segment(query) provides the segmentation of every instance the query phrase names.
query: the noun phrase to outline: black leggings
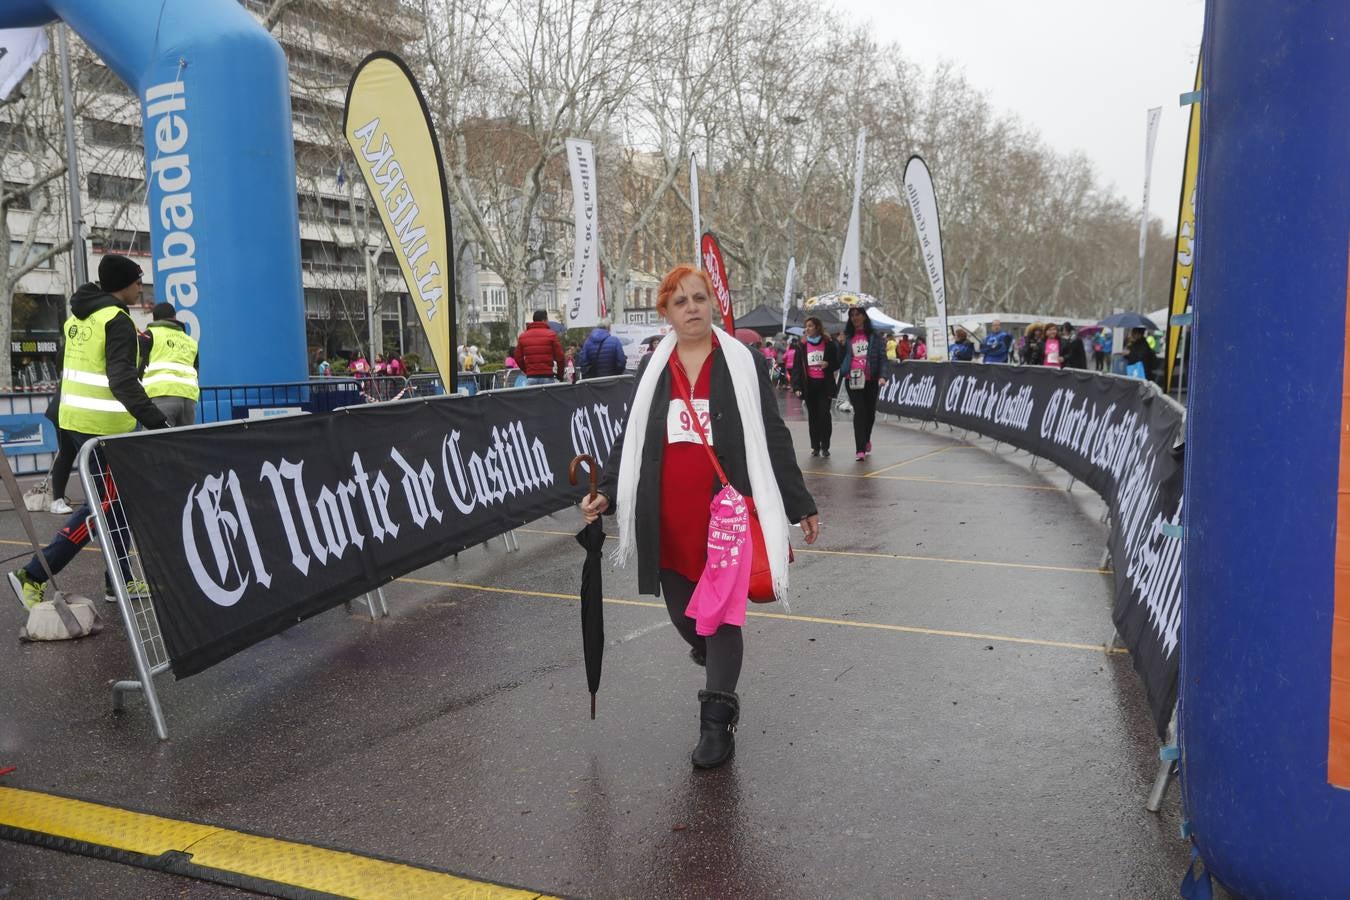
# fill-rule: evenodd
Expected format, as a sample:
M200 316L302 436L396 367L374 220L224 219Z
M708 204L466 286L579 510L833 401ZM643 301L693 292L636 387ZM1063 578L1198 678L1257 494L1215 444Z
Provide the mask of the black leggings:
M864 452L870 442L876 415L877 402L879 393L879 382L875 380L867 380L862 389L856 390L849 387L848 392L850 403L853 407L853 417L856 452Z
M807 410L811 448L815 450L830 450L832 431L832 421L831 404L835 390L831 377L820 379L813 379L808 376L803 387L803 404Z
M71 472L80 448L70 436L68 432L57 427L58 441L58 452L51 465L49 475L49 481L51 488L51 494L53 501L64 497Z
M697 584L672 570L660 569L661 588L670 619L684 640L694 649L704 653L706 660L706 689L710 691L735 692L743 662L743 636L741 627L728 624L721 625L714 634L706 638L697 635L695 621L684 614L685 610Z

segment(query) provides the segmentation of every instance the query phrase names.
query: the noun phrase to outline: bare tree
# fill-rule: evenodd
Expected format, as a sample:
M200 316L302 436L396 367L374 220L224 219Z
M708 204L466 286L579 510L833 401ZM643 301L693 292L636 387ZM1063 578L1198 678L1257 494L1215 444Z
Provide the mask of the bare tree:
M442 132L450 191L464 229L507 288L510 318L519 325L534 290L555 272L549 228L562 192L564 140L591 133L608 120L631 88L634 75L636 0L504 0L496 5L455 0L423 0L427 32L427 54L433 82L430 92Z
M0 287L6 302L0 303L0 347L10 347L16 296L21 281L37 271L55 268L56 261L67 255L75 244L70 234L69 194L65 181L68 172L63 109L57 55L48 52L0 108L0 245L8 251L0 256ZM84 133L74 136L81 147L82 175L94 196L86 215L105 246L116 248L110 239L123 233L116 228L144 198L138 103L133 95L110 71L95 63L92 53L78 40L71 47L77 76L73 81L72 107L75 121L85 125ZM0 367L0 391L13 388L13 369L7 364ZM52 286L56 293L69 293L74 286L53 272ZM63 308L52 311L58 320L65 314Z

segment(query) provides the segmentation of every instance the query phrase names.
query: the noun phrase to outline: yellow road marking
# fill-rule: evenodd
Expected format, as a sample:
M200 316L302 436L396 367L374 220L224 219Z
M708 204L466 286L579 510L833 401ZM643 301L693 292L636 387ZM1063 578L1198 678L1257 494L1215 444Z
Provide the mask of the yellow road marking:
M27 541L23 541L4 539L0 539L0 545L9 545L26 547L31 548L31 544ZM80 549L84 552L102 553L98 546L87 545Z
M269 883L342 896L366 898L440 897L453 898L541 898L541 893L511 888L406 864L365 857L361 855L125 810L120 808L14 788L0 787L0 826L34 835L67 839L87 846L81 853L105 848L146 858L138 861L146 865L167 852L189 853L191 866ZM211 871L192 874L210 880Z
M1113 571L1109 569L1059 566L965 559L959 559L876 552L831 550L793 547L794 553L902 560L1002 568L1013 568L1029 570L1102 575L1113 575ZM572 537L572 532L527 528L514 529L519 533Z
M874 477L880 480L895 480L918 483L986 487L994 487L1038 491L1064 492L1062 488L1046 485L1028 485L994 482L983 482L932 478L913 476L875 475L829 471L813 469L802 469L802 474L863 479Z
M1126 653L1125 649L1115 648L1107 650L1103 644L1090 644L910 626L863 622L831 618L762 612L747 610L748 617L840 626L936 636L950 637L1099 652ZM579 598L572 594L514 589L466 583L406 577L396 580L404 583L476 591L579 602ZM604 597L603 602L610 604L643 607L666 610L665 602L660 602Z
M962 449L964 445L952 445L935 449L919 455L884 467L865 474L861 477L868 478L877 477L882 473L897 468L956 449Z

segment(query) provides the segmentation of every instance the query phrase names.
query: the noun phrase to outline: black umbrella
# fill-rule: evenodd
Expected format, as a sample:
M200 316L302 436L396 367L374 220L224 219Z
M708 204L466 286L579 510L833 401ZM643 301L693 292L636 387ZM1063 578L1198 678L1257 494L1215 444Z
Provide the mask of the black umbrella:
M583 566L580 593L584 656L588 685L591 696L591 719L595 718L596 695L600 681L605 640L603 622L601 561L603 545L606 537L601 519L597 518L582 529L576 536L577 541L586 551L586 558ZM578 483L578 465L584 461L588 463L590 478L590 500L597 496L598 465L593 457L583 454L574 458L569 467L569 481L573 486Z
M918 327L912 326L902 329L901 330L901 334L917 337L922 337L924 331Z
M1159 330L1152 320L1141 314L1133 312L1121 312L1102 319L1098 324L1105 327L1130 329L1135 328L1143 328L1153 332Z

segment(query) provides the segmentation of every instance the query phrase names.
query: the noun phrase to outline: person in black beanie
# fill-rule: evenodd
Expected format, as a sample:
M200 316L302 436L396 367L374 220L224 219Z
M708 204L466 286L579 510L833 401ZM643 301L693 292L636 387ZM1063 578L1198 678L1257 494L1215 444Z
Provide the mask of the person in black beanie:
M99 282L82 285L70 298L70 315L62 327L61 366L61 397L58 413L59 426L77 448L91 439L133 431L139 424L148 429L168 428L170 423L147 395L138 378L139 354L138 332L130 316L127 305L141 298L141 267L123 255L109 254L99 262ZM41 552L54 574L66 566L89 540L90 501L88 497ZM9 573L8 582L27 610L43 600L48 575L36 555L22 568ZM110 536L120 560L127 556L123 531L116 528ZM129 582L130 573L124 561L122 576L131 591L144 593L144 586ZM116 600L111 591L105 591L105 599Z

